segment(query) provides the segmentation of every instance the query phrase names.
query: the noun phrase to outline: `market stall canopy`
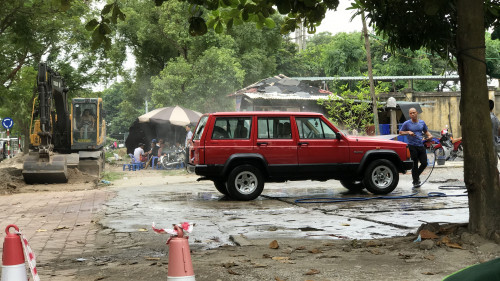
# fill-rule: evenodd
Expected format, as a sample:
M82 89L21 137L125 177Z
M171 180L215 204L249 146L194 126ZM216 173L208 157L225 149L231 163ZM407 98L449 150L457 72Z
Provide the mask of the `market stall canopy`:
M202 114L198 112L178 106L173 107L167 107L159 108L138 117L139 123L145 123L147 122L155 124L168 124L180 126L184 126L190 124L196 124Z

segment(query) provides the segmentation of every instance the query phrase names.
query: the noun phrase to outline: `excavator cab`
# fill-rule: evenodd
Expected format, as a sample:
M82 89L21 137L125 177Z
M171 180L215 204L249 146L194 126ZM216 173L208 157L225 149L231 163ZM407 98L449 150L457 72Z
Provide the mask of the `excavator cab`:
M97 150L103 146L105 131L104 116L102 106L102 98L76 98L72 100L71 117L72 121L71 140L71 150L75 151L88 150Z

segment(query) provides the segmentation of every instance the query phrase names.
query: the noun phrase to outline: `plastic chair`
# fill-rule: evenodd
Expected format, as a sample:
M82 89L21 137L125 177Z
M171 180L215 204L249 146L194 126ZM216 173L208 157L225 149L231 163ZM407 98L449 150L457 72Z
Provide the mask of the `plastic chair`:
M140 161L137 161L132 153L128 154L131 159L131 161L130 165L132 165L132 170L134 171L139 170L145 168L145 163Z

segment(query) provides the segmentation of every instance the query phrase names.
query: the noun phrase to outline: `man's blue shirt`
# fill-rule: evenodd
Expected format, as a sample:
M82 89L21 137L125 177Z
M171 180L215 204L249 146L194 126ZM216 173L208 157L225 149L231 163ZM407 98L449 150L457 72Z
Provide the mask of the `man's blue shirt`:
M428 130L427 126L423 120L417 120L419 121L414 123L411 119L406 121L405 121L400 129L400 131L412 131L415 135L416 136L412 136L408 135L408 143L409 145L418 146L423 146L423 142L422 141L423 137L423 133L428 131Z

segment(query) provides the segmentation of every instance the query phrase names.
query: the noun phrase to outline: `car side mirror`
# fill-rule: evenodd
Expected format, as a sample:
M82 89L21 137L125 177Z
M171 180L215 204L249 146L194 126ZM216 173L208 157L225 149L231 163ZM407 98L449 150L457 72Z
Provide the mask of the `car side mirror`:
M341 139L341 133L339 132L334 133L336 134L336 139L340 141Z

